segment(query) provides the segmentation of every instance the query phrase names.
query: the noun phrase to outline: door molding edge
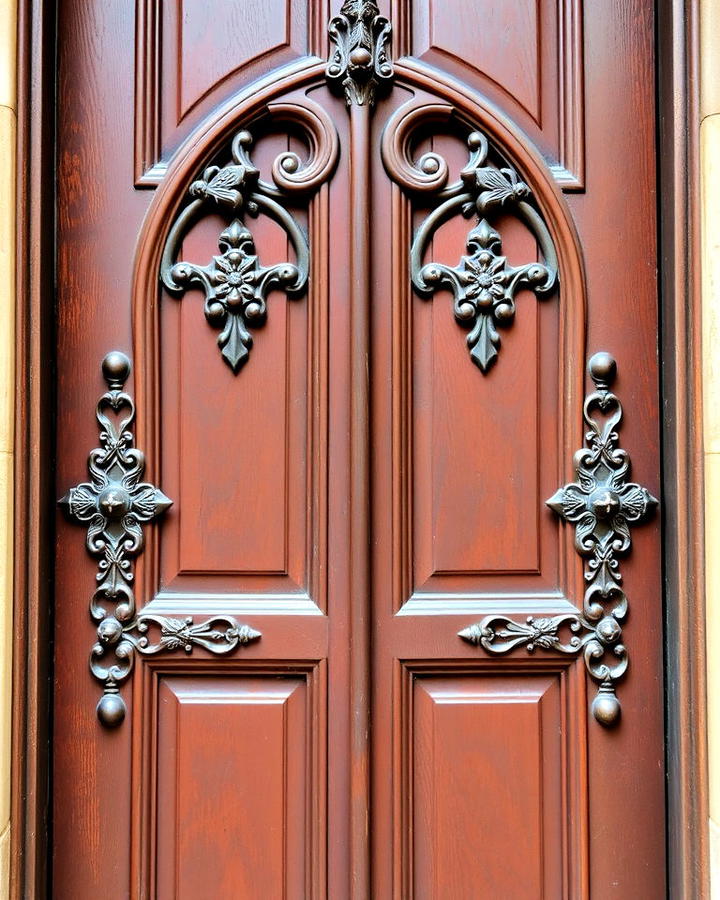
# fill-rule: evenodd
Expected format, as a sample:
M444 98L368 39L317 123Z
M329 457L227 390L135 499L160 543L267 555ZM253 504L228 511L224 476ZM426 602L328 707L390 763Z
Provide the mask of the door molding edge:
M673 0L669 4L657 3L658 113L659 240L660 272L663 449L666 663L668 894L675 900L702 900L709 897L707 762L706 738L702 434L700 253L699 244L699 0ZM16 427L12 779L11 794L11 897L48 897L50 882L50 777L53 532L55 515L54 476L54 273L55 65L56 39L55 4L44 0L18 0L17 261L17 374Z
M699 48L700 0L673 0L669 3L657 3L658 169L659 209L661 409L662 435L662 478L664 498L664 588L665 630L668 896L681 900L709 898L708 797L704 560L704 509L702 412L699 145Z
M56 29L54 3L38 0L17 0L18 40L17 215L15 513L11 808L11 897L20 898L50 896L50 739L52 723L51 696L53 535L55 515L52 500L54 493L54 335L55 79Z

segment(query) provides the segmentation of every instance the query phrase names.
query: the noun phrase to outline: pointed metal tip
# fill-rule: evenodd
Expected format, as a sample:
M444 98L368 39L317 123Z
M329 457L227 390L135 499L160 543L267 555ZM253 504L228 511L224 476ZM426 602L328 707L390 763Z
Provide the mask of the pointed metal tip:
M242 625L238 627L237 632L238 639L240 644L246 644L254 640L261 638L262 633L246 625Z
M246 348L244 352L236 355L224 352L223 350L222 354L223 358L232 371L236 376L239 372L249 360L249 352Z
M476 624L474 624L458 632L458 636L474 644L479 644L482 632L480 626Z
M169 498L160 491L158 489L156 497L156 511L158 515L164 512L173 505L173 500Z

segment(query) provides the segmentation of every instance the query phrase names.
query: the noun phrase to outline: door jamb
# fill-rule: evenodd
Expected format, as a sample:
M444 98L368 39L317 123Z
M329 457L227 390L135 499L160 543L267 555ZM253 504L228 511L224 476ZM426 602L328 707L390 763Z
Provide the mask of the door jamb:
M668 896L684 899L709 897L709 866L704 558L704 484L703 477L700 231L699 90L700 0L673 0L656 3L658 18L657 45L658 75L658 167L661 345L661 396L664 551L666 722Z
M667 776L668 790L668 894L680 900L709 898L709 876L705 670L702 444L699 213L699 0L673 0L657 4L659 193L662 392L665 579ZM18 898L50 895L50 777L53 533L55 510L54 473L54 311L55 57L56 39L55 4L44 0L18 0L17 373L15 503L16 515L14 605L11 897Z
M55 505L54 478L55 339L54 250L55 210L55 3L42 0L18 0L17 251L16 330L16 368L14 609L11 801L11 894L12 898L50 897L50 780L52 617L52 590Z

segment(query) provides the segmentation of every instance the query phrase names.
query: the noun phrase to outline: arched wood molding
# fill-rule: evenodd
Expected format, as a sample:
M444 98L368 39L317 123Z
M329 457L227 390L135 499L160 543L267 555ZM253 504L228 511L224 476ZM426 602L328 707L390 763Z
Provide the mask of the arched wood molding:
M580 242L566 203L549 166L507 117L486 100L448 77L442 77L416 60L405 59L395 63L396 82L437 96L438 116L447 119L449 111L470 130L479 129L503 153L530 187L556 249L560 287L560 302L563 306L560 340L562 350L561 393L565 401L562 444L569 447L581 437L577 413L582 395L585 352L586 290ZM148 212L138 241L132 300L135 358L144 361L143 370L136 373L135 391L139 413L138 432L146 447L154 447L156 385L158 376L157 341L160 290L158 276L161 258L170 229L192 182L237 129L248 127L270 113L273 101L324 82L324 66L313 64L289 68L237 96L190 137L174 158ZM557 474L560 480L571 474L568 461L564 471Z
M395 63L395 83L435 97L440 118L447 118L447 109L469 131L480 130L527 182L554 245L557 259L559 289L557 301L562 307L559 323L560 458L557 485L573 479L572 452L582 441L581 417L586 351L586 285L580 241L560 186L542 156L504 114L476 92L410 58ZM159 277L162 256L170 230L193 182L223 146L228 145L236 132L262 120L275 103L302 96L302 92L325 83L325 66L315 63L290 67L238 94L190 137L171 162L146 217L138 241L134 272L132 304L138 442L147 450L149 472L159 471L160 377L159 339L161 286ZM561 584L579 606L583 592L582 573L569 532L560 539ZM150 566L140 565L138 575L142 595L149 599L156 588ZM149 533L145 560L154 561L155 533ZM314 236L310 235L311 256Z

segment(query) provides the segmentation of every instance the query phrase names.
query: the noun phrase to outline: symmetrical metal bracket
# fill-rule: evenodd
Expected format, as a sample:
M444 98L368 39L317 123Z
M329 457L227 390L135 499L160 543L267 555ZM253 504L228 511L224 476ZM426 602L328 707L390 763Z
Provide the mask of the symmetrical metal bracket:
M516 295L524 288L532 290L539 299L549 297L557 286L558 272L556 252L546 224L535 206L530 188L509 165L504 165L499 154L493 150L494 162L489 161L491 148L486 136L478 131L471 132L467 140L470 157L457 182L446 187L449 169L447 162L441 155L432 151L424 153L415 163L412 159L411 146L414 133L425 121L450 115L451 109L440 104L415 105L411 102L391 116L384 133L382 147L383 159L388 173L406 191L413 194L434 194L437 205L417 230L411 250L410 267L413 286L421 297L429 298L439 289L449 289L454 297L454 315L459 324L469 329L467 342L473 363L485 374L497 358L500 344L498 328L511 326L516 313ZM477 221L467 236L467 253L455 267L436 262L424 263L425 255L438 228L460 211L465 216L477 215ZM536 239L544 262L531 262L518 266L511 266L502 252L502 235L492 224L497 217L511 215L523 222Z
M275 289L283 290L291 298L297 298L306 290L309 270L309 250L307 238L299 224L280 200L288 200L292 194L309 194L316 190L334 169L339 150L337 133L327 113L316 104L306 98L303 103L289 102L270 104L267 111L276 118L291 121L305 131L311 150L311 158L304 162L294 151L285 151L276 158L272 170L273 184L263 181L249 154L253 139L249 131L241 130L231 142L231 160L222 166L210 165L188 189L190 201L180 212L169 233L161 263L160 278L168 291L178 297L196 286L205 294L204 310L207 323L221 331L217 341L223 358L235 374L248 360L253 339L249 329L263 325L266 318L268 294ZM278 223L288 235L296 256L295 263L283 262L268 266L261 265L255 250L253 235L241 217L243 213L253 216L263 213ZM229 221L218 240L220 252L208 265L176 260L182 242L193 224L202 217L217 212L224 213Z
M105 357L101 368L109 389L98 400L97 416L101 446L90 452L88 463L90 481L75 486L59 501L71 520L87 527L86 545L90 554L99 558L96 589L90 603L91 618L97 623L97 641L91 650L90 667L92 674L104 685L104 692L96 710L102 725L114 727L123 721L127 709L118 689L132 671L136 651L146 655L182 649L189 653L196 645L216 654L223 654L260 637L260 633L224 615L215 616L204 622L194 625L192 618L175 619L137 611L133 587L134 576L132 560L142 551L144 544L143 526L157 518L171 506L172 501L153 485L142 481L145 465L144 454L133 447L134 401L123 389L130 372L130 360L123 354L115 350ZM160 632L156 639L150 640L154 629ZM104 662L109 653L113 657L111 662Z
M586 437L588 446L578 451L574 459L577 481L565 485L547 501L548 505L566 521L575 525L575 546L578 553L587 559L585 570L586 589L581 613L539 618L530 617L524 624L505 616L493 615L459 632L460 636L494 654L503 654L523 645L529 653L536 648L564 654L583 654L588 673L600 686L592 705L594 717L603 725L611 725L618 721L621 709L614 688L628 668L628 652L622 641L622 624L628 613L628 600L623 589L618 557L629 552L631 545L630 525L649 519L659 502L643 487L628 480L631 463L626 452L618 447L618 430L623 413L619 398L609 390L616 376L616 361L607 353L597 353L589 361L589 371L597 389L586 397L583 412L589 430Z

